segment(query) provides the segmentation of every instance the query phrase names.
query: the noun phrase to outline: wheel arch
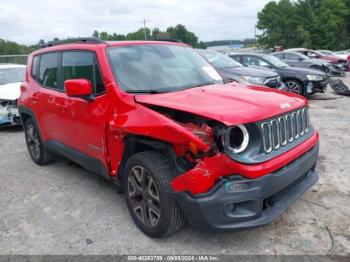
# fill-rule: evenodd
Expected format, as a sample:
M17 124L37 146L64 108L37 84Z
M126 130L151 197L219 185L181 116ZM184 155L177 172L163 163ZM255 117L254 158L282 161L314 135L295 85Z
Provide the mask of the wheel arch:
M157 151L166 157L174 167L179 175L183 173L187 170L192 167L183 159L177 156L174 147L170 144L166 142L149 137L138 135L129 134L124 138L125 146L123 156L118 169L118 177L122 178L125 172L126 164L129 158L133 155L137 153L149 150Z
M40 130L40 125L38 123L37 118L34 112L29 108L25 106L21 105L17 107L19 108L18 109L22 125L24 128L25 122L29 119L33 119L34 122L40 133L40 135L42 135L41 128Z

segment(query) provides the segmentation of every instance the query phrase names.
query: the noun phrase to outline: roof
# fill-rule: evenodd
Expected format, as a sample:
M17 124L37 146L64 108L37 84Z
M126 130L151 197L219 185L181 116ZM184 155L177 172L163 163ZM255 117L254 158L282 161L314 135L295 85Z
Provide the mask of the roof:
M303 48L293 48L285 50L286 51L311 51L309 49Z
M27 67L25 65L17 64L0 64L0 69L15 68L23 68Z
M58 42L51 44L45 45L41 48L33 52L31 55L35 55L51 51L61 51L74 49L91 50L95 50L98 48L104 48L112 46L127 46L138 45L159 44L170 45L189 46L189 45L182 43L171 41L142 40L122 41L104 41L100 40L99 42L85 41L76 41L78 40L70 42L66 41Z

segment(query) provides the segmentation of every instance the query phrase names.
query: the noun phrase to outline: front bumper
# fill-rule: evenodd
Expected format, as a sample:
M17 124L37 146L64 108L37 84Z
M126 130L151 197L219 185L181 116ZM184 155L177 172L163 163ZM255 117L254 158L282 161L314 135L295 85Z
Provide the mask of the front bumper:
M275 172L256 179L248 179L241 177L234 176L221 179L211 191L199 196L193 196L186 192L174 193L175 198L192 227L198 231L209 232L240 230L266 225L274 220L306 191L318 181L318 175L314 171L317 160L319 148L318 144L313 148L291 163Z
M19 113L17 107L17 102L15 101L0 100L0 126L6 126L10 125L10 126L14 125L18 125L20 124L20 120Z
M317 82L313 82L311 81L307 82L305 86L306 86L306 90L305 90L307 94L310 94L318 92L324 93L325 92L327 88L329 83L329 79L325 79L325 80Z

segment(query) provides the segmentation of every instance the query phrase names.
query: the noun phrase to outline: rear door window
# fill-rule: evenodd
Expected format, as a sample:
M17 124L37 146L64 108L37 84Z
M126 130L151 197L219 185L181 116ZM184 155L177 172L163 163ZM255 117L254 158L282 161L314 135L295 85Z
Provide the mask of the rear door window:
M57 75L59 58L59 53L48 53L46 54L42 54L40 60L39 73L39 77L37 78L38 82L44 86L45 87L57 89L58 87L58 79Z

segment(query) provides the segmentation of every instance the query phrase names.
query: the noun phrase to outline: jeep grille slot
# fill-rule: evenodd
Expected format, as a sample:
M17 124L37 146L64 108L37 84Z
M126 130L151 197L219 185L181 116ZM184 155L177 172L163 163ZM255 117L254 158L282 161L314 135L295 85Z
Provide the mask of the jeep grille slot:
M299 139L307 133L309 132L309 122L308 109L304 108L299 110L293 111L283 116L278 117L265 121L260 124L260 129L262 133L263 149L265 153L269 153L282 147L294 141Z

